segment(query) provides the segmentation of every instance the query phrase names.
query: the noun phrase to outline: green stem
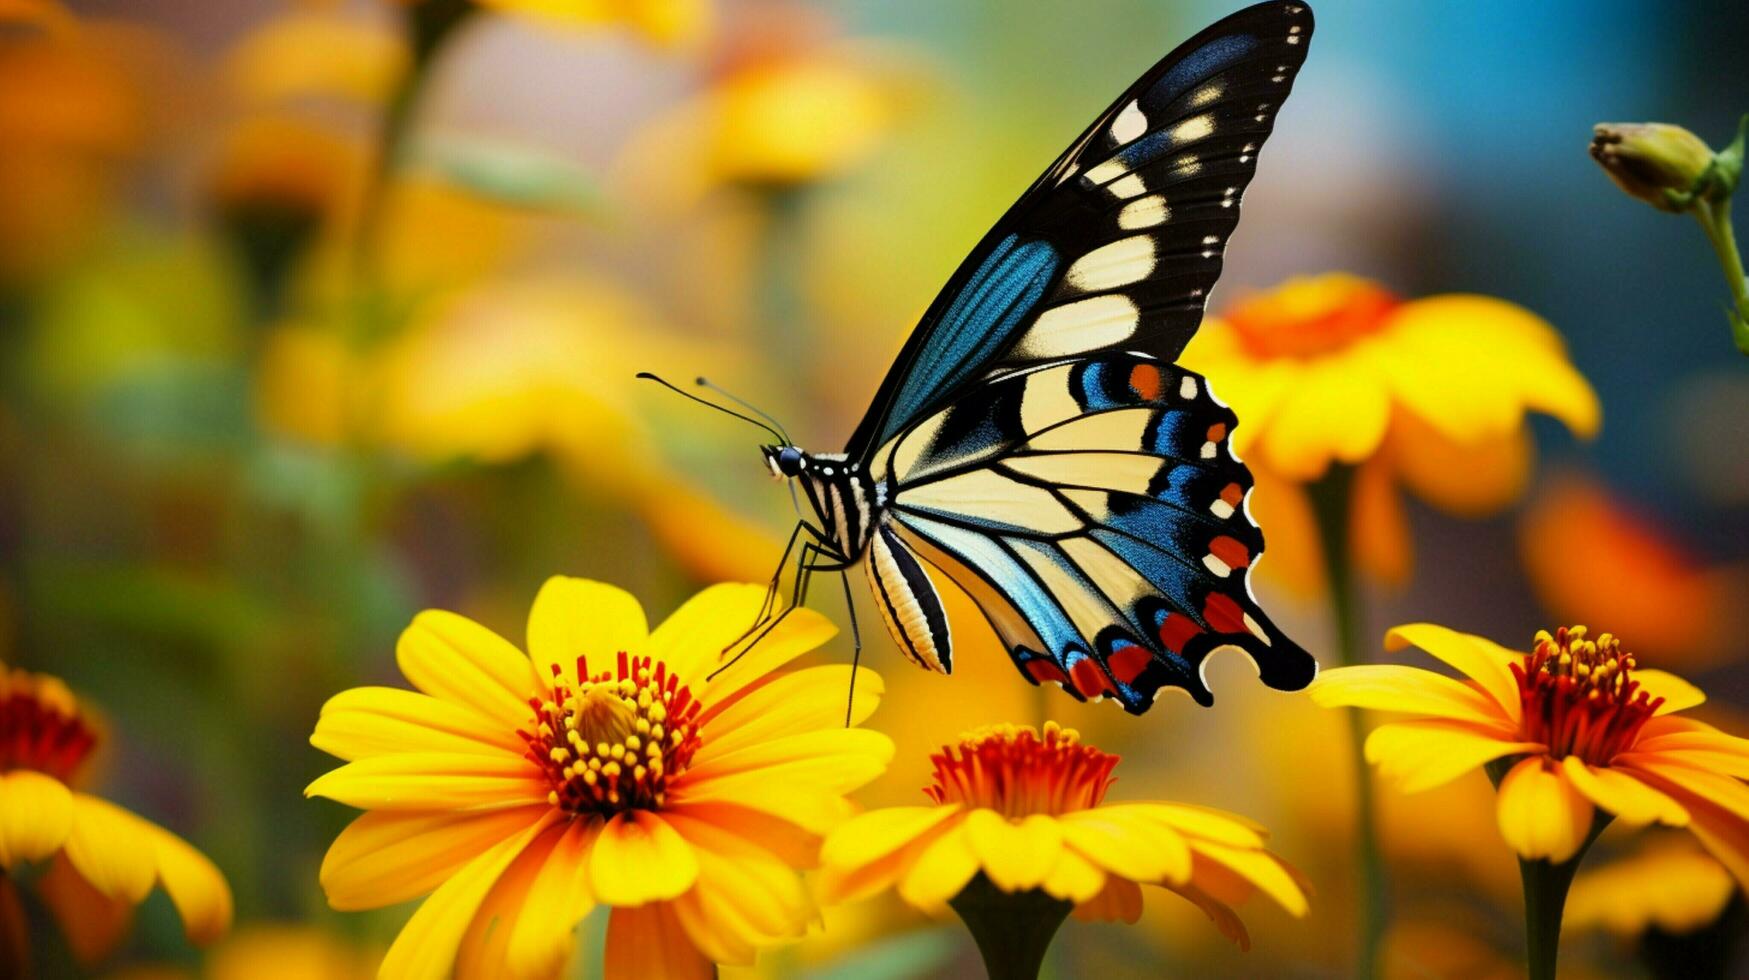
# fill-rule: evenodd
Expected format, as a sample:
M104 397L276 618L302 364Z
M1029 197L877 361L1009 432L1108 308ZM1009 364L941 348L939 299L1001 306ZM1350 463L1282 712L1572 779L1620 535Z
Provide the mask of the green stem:
M976 941L990 980L1037 980L1051 941L1073 907L1071 902L1054 898L1040 890L1010 893L997 888L983 873L979 873L950 903Z
M1308 487L1319 528L1335 633L1336 661L1343 666L1358 663L1361 618L1351 562L1350 513L1354 476L1352 467L1334 463L1324 477ZM1370 980L1378 975L1378 954L1386 924L1387 880L1378 841L1376 806L1372 774L1365 757L1364 745L1367 727L1363 711L1348 708L1349 746L1355 780L1357 850L1356 857L1360 872L1358 956L1355 975L1362 980Z
M1745 275L1744 265L1735 239L1730 213L1730 199L1726 197L1716 203L1703 198L1695 202L1693 213L1703 229L1717 257L1730 289L1735 309L1728 315L1734 342L1742 353L1749 356L1749 276Z

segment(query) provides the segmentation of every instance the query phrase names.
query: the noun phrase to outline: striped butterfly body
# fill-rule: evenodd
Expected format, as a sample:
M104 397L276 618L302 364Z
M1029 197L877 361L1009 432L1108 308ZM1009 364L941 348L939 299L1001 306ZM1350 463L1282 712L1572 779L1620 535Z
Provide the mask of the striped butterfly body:
M1248 653L1271 688L1302 689L1317 672L1314 660L1270 623L1250 594L1248 575L1264 544L1244 505L1253 481L1229 444L1236 420L1201 377L1173 363L1199 325L1258 154L1307 51L1313 16L1301 2L1270 2L1248 8L1204 30L1147 72L1067 149L980 242L923 316L843 453L809 453L788 444L763 448L772 475L799 483L819 520L799 525L784 560L801 538L795 602L804 601L811 574L864 566L878 608L899 649L918 665L946 673L953 667L951 629L932 576L942 574L973 597L1028 682L1057 682L1077 698L1115 698L1131 713L1145 712L1161 688L1180 689L1205 706L1213 701L1200 670L1210 652L1231 645Z

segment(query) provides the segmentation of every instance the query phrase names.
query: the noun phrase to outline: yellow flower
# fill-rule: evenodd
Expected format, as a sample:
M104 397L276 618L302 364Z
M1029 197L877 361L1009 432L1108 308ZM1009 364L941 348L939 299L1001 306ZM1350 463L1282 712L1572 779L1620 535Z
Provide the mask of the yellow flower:
M374 107L386 101L410 62L404 42L388 23L352 16L339 9L313 9L303 6L274 17L243 37L226 56L224 70L230 90L245 108L279 107L316 100Z
M1408 531L1396 488L1399 482L1439 509L1463 516L1485 515L1518 497L1528 480L1532 448L1524 416L1532 409L1556 416L1582 437L1596 433L1601 415L1594 391L1568 361L1554 328L1530 312L1500 299L1476 295L1440 295L1404 302L1375 283L1343 273L1291 279L1275 290L1247 298L1206 323L1184 353L1183 362L1202 373L1242 420L1233 446L1259 474L1254 504L1260 524L1270 529L1271 567L1303 592L1319 589L1315 525L1297 484L1318 480L1336 463L1359 467L1352 490L1353 541L1360 566L1390 582L1406 577L1410 564Z
M122 807L74 788L99 737L91 718L59 679L0 667L0 868L0 932L9 937L27 935L16 885L28 880L61 927L75 956L87 966L101 959L124 937L134 910L157 885L167 892L182 918L189 940L206 945L228 931L232 914L232 894L218 869L187 842ZM27 951L6 943L7 955L24 955ZM19 964L0 962L1 973ZM6 975L29 975L28 969Z
M813 912L796 870L811 864L821 834L850 814L844 794L880 774L892 750L884 735L845 725L849 666L777 671L835 634L831 623L803 608L729 667L720 666L720 652L750 624L765 597L763 586L723 585L704 590L651 632L635 598L606 584L560 577L550 580L536 598L528 624L528 655L469 619L436 610L420 614L399 641L397 662L419 692L367 687L341 693L324 707L311 743L349 763L315 781L306 792L368 810L338 836L320 875L331 905L344 910L392 905L430 893L386 954L382 977L554 976L570 957L573 927L595 906L612 907L605 957L609 977L705 977L715 963L750 963L757 948L801 936ZM855 678L854 724L872 712L882 690L879 676L862 669Z
M1078 733L1047 721L1042 734L1030 727L999 725L971 732L933 756L936 781L924 791L936 805L881 808L854 818L830 834L821 852L826 897L836 902L862 898L895 886L907 903L936 913L981 875L1008 894L1037 891L1074 904L1079 919L1137 921L1142 909L1141 883L1172 889L1201 908L1224 934L1244 948L1249 938L1232 906L1260 890L1297 917L1307 911L1305 891L1296 871L1265 849L1263 830L1244 818L1203 807L1165 802L1103 803L1119 758L1080 743Z
M1656 823L1688 828L1741 882L1749 883L1749 785L1749 742L1676 714L1705 700L1702 691L1671 673L1642 668L1608 632L1591 639L1583 626L1538 633L1532 653L1513 652L1481 638L1426 623L1393 628L1386 638L1390 650L1416 645L1465 675L1465 680L1403 665L1367 665L1327 669L1309 690L1313 700L1326 707L1357 707L1408 715L1408 719L1378 726L1366 740L1366 757L1407 793L1439 786L1485 764L1500 774L1495 809L1500 834L1520 858L1562 864L1577 855L1588 840L1598 811L1633 827Z
M1729 871L1686 836L1660 833L1629 856L1577 874L1567 901L1564 928L1571 930L1602 928L1624 937L1634 937L1654 928L1670 934L1692 933L1716 921L1737 889Z
M707 32L711 21L709 0L471 0L478 8L511 15L524 16L554 24L592 27L618 25L626 27L650 43L665 46L678 46L695 42ZM398 0L404 5L451 1L447 0Z

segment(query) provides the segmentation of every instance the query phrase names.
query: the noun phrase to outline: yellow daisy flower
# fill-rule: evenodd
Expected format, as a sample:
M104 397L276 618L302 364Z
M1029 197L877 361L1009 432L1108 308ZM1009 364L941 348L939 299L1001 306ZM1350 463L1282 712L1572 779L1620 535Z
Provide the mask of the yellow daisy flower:
M1601 421L1595 392L1567 359L1560 338L1549 324L1515 304L1486 296L1450 294L1403 301L1374 282L1343 273L1291 279L1273 291L1245 298L1203 325L1181 360L1203 374L1243 422L1234 434L1234 447L1258 473L1257 517L1270 531L1271 563L1303 592L1318 589L1316 526L1298 485L1320 479L1334 463L1358 467L1352 490L1352 544L1361 567L1389 581L1406 577L1410 563L1408 530L1396 488L1399 482L1436 507L1465 517L1486 514L1517 498L1527 482L1533 452L1524 416L1532 410L1551 414L1583 437L1594 435Z
M382 977L554 977L570 958L574 926L595 906L610 907L605 967L609 977L709 977L715 963L749 963L759 947L800 937L814 912L796 871L811 864L821 835L851 813L844 794L879 775L892 752L885 735L844 725L851 668L839 664L781 673L778 669L832 637L833 625L802 608L732 665L721 665L720 654L752 621L765 596L761 585L720 585L698 594L651 632L634 597L603 583L557 577L541 588L528 620L528 654L468 619L442 611L422 612L400 638L397 663L418 691L364 687L342 693L325 705L311 743L349 763L313 782L306 792L368 810L336 838L320 875L331 905L344 911L395 904L430 893L386 954ZM867 718L882 692L879 676L862 669L855 677L851 723Z
M1509 651L1485 639L1425 623L1391 629L1386 642L1391 650L1416 645L1467 676L1465 680L1403 665L1365 665L1325 670L1309 691L1325 707L1358 707L1412 716L1374 729L1366 742L1367 757L1384 776L1408 792L1435 787L1489 763L1501 771L1496 811L1500 834L1521 858L1559 864L1575 857L1588 841L1598 811L1635 826L1657 823L1687 828L1744 883L1749 884L1749 785L1749 742L1676 714L1704 702L1704 693L1676 675L1641 667L1608 632L1592 640L1583 626L1538 633L1531 653Z
M211 862L181 838L115 804L75 788L99 736L91 718L60 679L0 667L0 868L0 934L10 938L4 947L6 956L28 957L28 950L10 940L29 936L16 886L28 882L59 924L75 957L87 966L105 957L126 934L134 910L157 885L164 889L181 915L189 940L206 945L229 930L233 898L223 876ZM0 974L30 976L29 963L0 962Z
M1197 806L1164 802L1103 803L1119 758L1081 743L1077 732L1047 721L1042 733L1028 726L1000 725L973 731L933 756L935 780L925 791L935 805L882 808L855 817L832 833L821 850L824 895L833 902L860 899L894 887L908 903L934 914L951 902L964 918L968 897L1001 902L1003 897L1044 896L1083 919L1137 921L1142 910L1141 884L1158 885L1181 895L1203 910L1221 932L1244 948L1249 935L1232 907L1259 890L1297 917L1307 912L1306 890L1296 871L1265 848L1263 829L1245 818ZM1061 914L1042 937L1047 943Z
M1718 920L1737 889L1730 872L1686 835L1659 833L1628 856L1578 874L1569 895L1564 926L1571 931L1600 928L1629 939L1655 929L1671 934L1686 934L1702 929Z

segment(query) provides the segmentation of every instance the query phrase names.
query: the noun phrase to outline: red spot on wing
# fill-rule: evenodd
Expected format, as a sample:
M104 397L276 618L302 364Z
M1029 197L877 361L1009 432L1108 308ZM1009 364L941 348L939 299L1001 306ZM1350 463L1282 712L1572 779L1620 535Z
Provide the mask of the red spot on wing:
M1208 428L1206 435L1208 441L1218 443L1227 436L1227 425L1224 423L1216 423Z
M1050 682L1065 683L1070 679L1053 661L1042 657L1037 657L1024 661L1023 668L1034 681L1040 683Z
M1103 693L1114 693L1108 680L1095 661L1090 657L1084 657L1074 663L1070 669L1074 685L1083 696L1090 698L1098 697Z
M1239 541L1231 536L1221 535L1211 540L1209 546L1210 553L1231 568L1238 569L1247 567L1251 557L1246 547Z
M1147 364L1137 364L1130 370L1129 381L1130 387L1144 401L1158 401L1164 386L1163 374L1159 366Z
M1221 633L1249 633L1244 621L1244 612L1237 602L1224 594L1214 593L1208 596L1204 604L1203 617L1212 629Z
M1131 684L1136 680L1152 661L1152 655L1147 649L1138 645L1127 645L1115 650L1108 660L1107 666L1111 673L1120 683Z
M1243 501L1244 491L1240 484L1235 482L1227 485L1219 494L1220 499L1235 508L1239 507Z
M1158 633L1162 644L1173 653L1181 653L1190 639L1205 631L1190 617L1181 613L1168 613L1161 622Z

